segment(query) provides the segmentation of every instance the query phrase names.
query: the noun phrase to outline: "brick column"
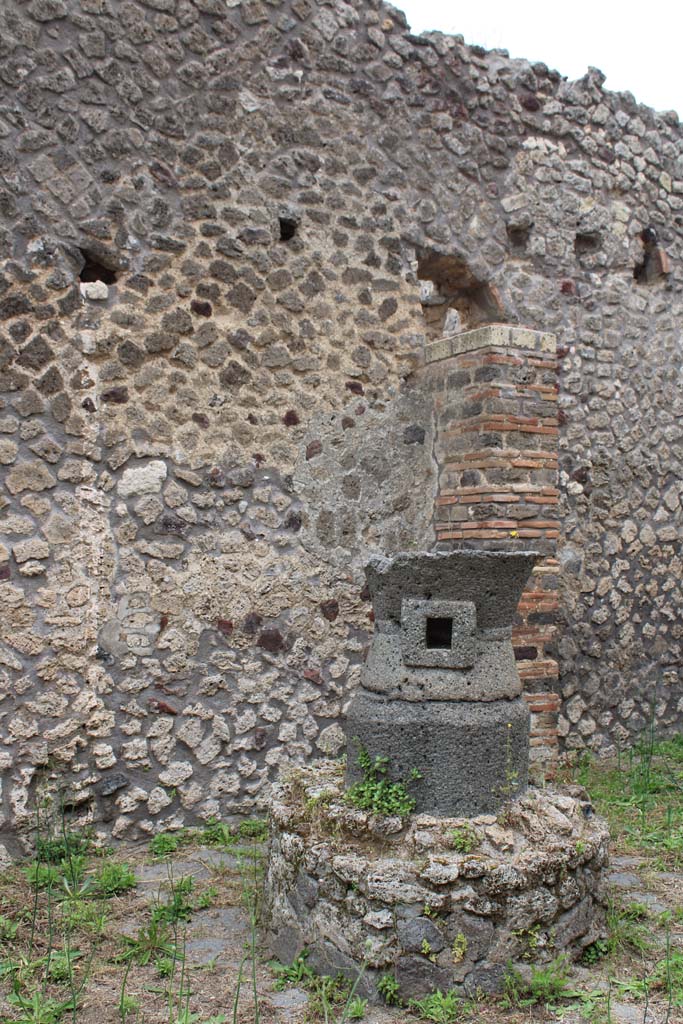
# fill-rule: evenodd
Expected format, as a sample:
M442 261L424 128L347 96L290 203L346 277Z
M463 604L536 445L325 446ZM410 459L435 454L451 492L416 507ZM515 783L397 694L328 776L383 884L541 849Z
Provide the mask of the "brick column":
M531 760L549 774L557 758L558 668L554 650L558 603L558 563L555 556L558 534L557 503L558 438L556 341L552 334L493 324L427 344L425 365L418 373L433 402L435 417L435 456L440 473L434 520L437 547L441 548L539 549L546 557L537 565L520 603L513 638L520 675L532 715L531 734Z

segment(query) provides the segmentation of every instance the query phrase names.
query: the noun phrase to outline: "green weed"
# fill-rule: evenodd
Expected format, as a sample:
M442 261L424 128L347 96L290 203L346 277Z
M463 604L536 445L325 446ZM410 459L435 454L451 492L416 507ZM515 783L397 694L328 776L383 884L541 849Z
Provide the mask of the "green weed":
M307 986L309 993L309 1007L312 1013L319 1014L324 1017L329 1015L330 1009L335 1006L340 1006L348 1002L351 986L350 981L341 975L334 977L326 975L313 975Z
M401 1005L400 992L399 984L394 976L390 974L383 974L377 982L377 991L386 1004L397 1006Z
M59 871L55 866L34 861L23 869L25 876L31 887L38 890L42 890L55 887L59 884L61 876Z
M611 899L608 904L607 915L607 924L608 936L606 942L606 954L611 957L619 956L624 953L647 953L652 949L651 928L642 922L648 917L647 907L638 903L623 904Z
M46 974L49 979L56 983L68 983L72 977L75 961L82 957L82 953L78 950L52 950L48 957L45 958L46 962Z
M567 957L562 955L547 965L532 967L530 979L527 983L522 976L512 965L508 964L504 980L504 994L500 1004L505 1008L522 1008L538 1005L551 1005L558 999L574 995L568 984L568 978L570 967Z
M575 779L587 788L598 811L607 818L613 838L631 849L645 851L658 857L661 869L683 867L683 739L680 735L669 740L655 741L652 720L644 736L628 751L619 755L618 763L610 768L595 763L590 755L583 754L575 767Z
M247 819L233 827L212 817L202 828L184 828L172 833L159 833L150 841L150 850L155 857L160 858L170 857L183 847L194 844L223 848L228 848L236 845L242 839L264 840L268 834L268 822L263 819Z
M74 1008L73 1000L69 999L61 1001L47 996L44 992L37 990L26 996L20 992L14 992L7 996L7 1001L21 1012L21 1016L15 1019L15 1024L58 1024L66 1013Z
M460 853L466 854L470 853L480 845L480 839L474 827L470 823L466 823L451 830L448 837L450 847Z
M0 943L11 942L16 938L18 929L18 922L14 921L6 916L0 915Z
M120 894L136 887L137 881L135 874L128 863L122 863L107 861L102 864L97 871L92 882L92 893L106 898Z
M356 996L356 991L365 971L365 964L362 965L353 985L343 976L317 975L307 964L308 951L304 950L290 965L284 965L274 961L270 965L276 979L274 987L279 990L291 985L303 988L309 993L309 1009L312 1014L321 1016L326 1022L330 1022L330 1014L336 1006L341 1008L340 1024L345 1024L346 1021L363 1019L367 1005L367 1000Z
M55 864L76 856L88 854L92 849L92 840L88 836L81 833L67 832L64 828L58 836L45 836L39 835L36 839L36 860Z
M120 999L118 1008L120 1019L123 1024L130 1017L138 1014L141 1005L139 1000L133 997L123 994Z
M267 838L268 834L268 824L266 820L260 819L249 819L241 822L238 826L237 833L239 838L246 839L263 840Z
M173 934L167 923L152 919L148 924L142 927L134 937L122 936L126 948L117 958L123 962L132 962L140 966L144 966L155 960L160 956L179 959L179 954L173 939Z
M454 964L460 963L464 958L467 952L468 946L468 941L466 937L462 932L458 932L453 941L451 948L452 959Z
M172 882L170 899L164 902L157 903L152 910L152 922L172 925L180 921L188 921L195 909L193 901L190 897L194 886L194 881L192 877L183 877L178 880Z
M349 1001L347 1012L347 1016L349 1020L361 1020L364 1018L368 1000L357 997Z
M185 836L181 833L159 833L153 837L150 843L150 850L155 857L163 858L169 856L178 850L185 840Z
M158 974L163 978L168 978L173 976L176 968L176 962L175 958L167 956L160 957L157 957L154 961L154 966Z
M304 949L300 955L289 965L284 965L276 961L270 961L270 967L276 978L274 988L279 991L289 986L305 986L315 975L311 968L307 965L308 950Z
M200 832L198 837L203 845L215 847L225 847L234 845L236 841L236 836L228 825L216 819L210 819Z
M363 773L363 779L350 787L345 798L349 804L370 813L405 817L415 809L415 799L408 794L407 788L408 783L402 781L390 782L387 777L390 760L384 756L371 757L365 748L359 745L357 762ZM420 779L420 773L413 769L410 780Z
M598 939L584 949L581 958L582 963L588 966L593 966L609 954L609 947L607 941L603 939Z
M409 1006L418 1012L423 1019L440 1024L454 1024L460 1017L463 1005L462 1001L453 989L443 994L438 988L435 992L421 1000L411 1000Z

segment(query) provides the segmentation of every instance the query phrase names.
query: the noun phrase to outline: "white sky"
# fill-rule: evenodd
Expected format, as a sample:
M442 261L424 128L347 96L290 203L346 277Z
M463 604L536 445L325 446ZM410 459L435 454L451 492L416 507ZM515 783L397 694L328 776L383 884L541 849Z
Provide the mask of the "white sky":
M432 29L464 36L466 42L493 48L507 49L512 57L541 61L570 79L580 78L589 66L598 67L606 76L605 89L631 92L638 101L659 110L677 110L683 120L683 5L677 0L565 0L561 2L547 0L473 0L459 4L449 0L389 0L404 11L414 33Z

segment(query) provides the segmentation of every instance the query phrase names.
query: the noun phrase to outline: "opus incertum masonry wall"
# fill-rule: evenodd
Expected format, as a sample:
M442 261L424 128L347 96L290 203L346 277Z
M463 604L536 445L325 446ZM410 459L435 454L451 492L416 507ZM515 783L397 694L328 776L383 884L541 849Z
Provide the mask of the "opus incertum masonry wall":
M540 772L565 748L611 752L639 734L653 708L658 730L676 729L681 713L680 479L683 406L679 389L683 138L678 120L606 91L597 70L570 84L550 69L436 33L414 37L400 12L375 0L4 0L0 13L0 843L18 853L41 785L64 784L74 824L93 822L103 835L132 839L198 819L253 810L283 766L343 752L345 707L357 687L374 623L362 569L373 556L485 545L542 550L512 627L518 668L531 714L531 766Z

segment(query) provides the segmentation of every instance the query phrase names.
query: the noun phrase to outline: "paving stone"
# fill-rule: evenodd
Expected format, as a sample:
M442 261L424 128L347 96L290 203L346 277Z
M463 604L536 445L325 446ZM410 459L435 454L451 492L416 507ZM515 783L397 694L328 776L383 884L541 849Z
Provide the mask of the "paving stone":
M655 1019L653 1013L646 1013L642 1005L634 1005L618 1002L611 1002L610 1006L612 1018L614 1024L648 1024Z
M620 888L630 889L642 885L642 881L636 874L625 872L610 872L607 877L607 881L611 884Z
M301 1009L307 1006L308 1002L308 995L304 990L294 987L269 994L268 1000L275 1009L290 1011Z
M190 963L205 964L219 956L222 965L239 964L244 954L246 944L250 938L250 925L246 914L241 907L228 907L226 908L212 908L193 914L190 924L186 944L186 954Z
M136 874L141 884L170 884L171 878L177 882L180 878L189 876L197 880L207 879L210 875L209 868L198 860L185 860L181 861L162 861L144 865L136 869Z
M650 892L638 890L631 890L629 893L629 900L635 903L640 903L644 905L654 914L659 914L664 912L670 908L664 903L654 894Z

